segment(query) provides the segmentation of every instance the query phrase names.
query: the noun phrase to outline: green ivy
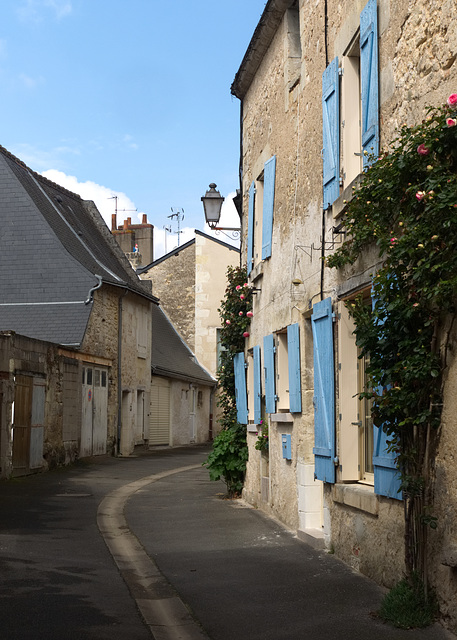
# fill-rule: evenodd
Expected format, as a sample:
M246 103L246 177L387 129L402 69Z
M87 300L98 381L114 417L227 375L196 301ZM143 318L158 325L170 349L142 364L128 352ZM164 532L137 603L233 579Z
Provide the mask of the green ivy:
M432 470L441 419L443 382L449 338L456 311L457 275L457 94L452 94L444 106L427 109L425 119L414 127L403 126L388 151L367 170L346 209L345 222L348 239L326 262L329 267L341 268L354 263L367 251L377 251L382 266L373 276L373 309L368 308L360 298L347 304L356 325L356 340L362 354L370 354L369 385L363 395L373 399L373 420L388 433L391 448L396 454L401 476L405 502L405 557L408 576L417 571L426 584L427 528L436 528L437 522L431 511L433 501Z
M246 269L238 267L229 267L227 273L228 284L219 311L222 325L221 332L221 360L218 372L218 384L220 392L218 405L222 410L222 414L219 420L222 429L218 436L214 439L213 448L204 465L208 468L211 480L223 479L231 496L239 494L243 488L248 452L246 437L246 426L238 423L237 416L235 394L235 382L233 362L234 356L238 353L244 351L245 341L249 334L250 319L252 315L252 289L247 283Z

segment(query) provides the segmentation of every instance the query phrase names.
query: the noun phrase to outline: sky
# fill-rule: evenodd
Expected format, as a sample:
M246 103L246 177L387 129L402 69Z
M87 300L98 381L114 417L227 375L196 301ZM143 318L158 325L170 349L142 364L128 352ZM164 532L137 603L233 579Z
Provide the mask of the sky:
M51 0L0 0L0 90L2 98L0 144L34 170L81 196L94 201L109 227L117 203L119 225L128 217L137 223L145 213L155 228L155 259L165 252L165 234L168 252L178 245L177 218L169 215L180 213L180 245L192 238L194 228L209 233L200 199L213 181L225 199L220 226L238 227L240 222L231 200L239 186L239 100L230 95L230 87L263 10L266 0ZM221 234L218 239L234 243ZM172 233L166 233L163 227L171 227Z

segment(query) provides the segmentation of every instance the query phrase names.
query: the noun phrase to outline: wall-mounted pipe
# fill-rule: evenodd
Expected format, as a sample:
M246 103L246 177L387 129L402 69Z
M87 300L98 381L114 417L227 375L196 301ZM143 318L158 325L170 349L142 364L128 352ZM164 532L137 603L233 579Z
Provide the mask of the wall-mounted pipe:
M89 290L87 299L86 299L84 304L87 305L91 302L93 301L94 293L97 289L101 288L102 284L102 277L96 274L94 274L95 278L98 280L98 284L94 287Z

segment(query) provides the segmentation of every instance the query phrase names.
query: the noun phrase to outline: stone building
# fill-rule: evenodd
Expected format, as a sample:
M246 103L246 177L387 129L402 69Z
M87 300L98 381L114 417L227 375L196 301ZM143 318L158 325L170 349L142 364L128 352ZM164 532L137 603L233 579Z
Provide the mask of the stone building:
M160 445L178 446L206 442L212 438L212 419L211 410L216 381L198 362L190 349L180 336L160 306L154 306L152 312L152 359L151 396L148 441L149 447Z
M43 178L4 149L0 147L0 211L3 232L0 237L0 270L2 277L0 308L0 330L11 336L1 344L12 354L7 367L2 367L2 384L7 386L2 407L1 467L3 476L14 472L15 446L21 447L21 468L30 469L31 444L33 440L34 469L40 456L43 464L113 451L128 456L136 444L144 442L149 408L151 368L151 307L158 302L146 284L140 281L109 231L94 204ZM40 430L32 432L31 412L21 415L14 397L30 398L32 414L36 403L45 410ZM40 345L22 343L19 349L14 334L40 341ZM62 398L66 398L77 407L71 410L62 407Z
M136 269L141 279L151 281L153 294L160 299L161 305L176 329L195 355L198 361L212 376L216 376L217 362L218 330L220 326L220 318L217 310L224 295L227 281L226 274L228 266L239 266L239 249L195 229L195 238L169 252L152 263Z
M457 20L452 2L371 0L318 1L296 0L268 0L232 85L232 92L241 102L242 263L247 265L250 283L256 287L251 328L244 355L247 366L246 382L238 373L239 394L247 383L249 457L244 498L276 517L310 543L331 549L350 566L388 587L401 579L404 570L403 509L394 460L386 449L385 435L364 416L360 419L355 397L360 389L357 349L343 302L361 290L370 295L371 277L378 264L371 254L343 273L327 269L323 260L342 242L341 215L363 170L364 151L377 153L395 137L396 126L422 121L425 105L440 105L457 89ZM455 370L449 372L442 439L438 455L440 480L436 486L436 512L448 526L437 533L432 544L431 575L447 624L457 630L457 563L455 527L448 518L457 508L457 473L451 461L456 453L455 423L450 419L455 403ZM270 431L268 455L254 449L259 419L266 419Z

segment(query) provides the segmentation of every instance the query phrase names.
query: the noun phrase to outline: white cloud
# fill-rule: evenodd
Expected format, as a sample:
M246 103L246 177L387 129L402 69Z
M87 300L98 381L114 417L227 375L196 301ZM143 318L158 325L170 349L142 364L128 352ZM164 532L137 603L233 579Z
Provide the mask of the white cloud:
M154 260L159 258L178 247L178 238L176 233L172 233L166 232L164 228L160 228L156 226L154 228ZM186 227L181 230L179 241L179 246L183 245L195 237L195 229L190 227Z
M79 182L75 176L70 176L60 171L51 169L42 172L43 176L69 190L80 195L84 199L94 201L107 226L111 229L112 215L116 210L116 202L115 198L117 197L117 225L122 224L127 217L132 218L132 223L135 224L141 222L143 213L135 211L136 207L134 203L126 194L114 190L91 181Z
M41 22L43 19L43 9L49 9L53 11L56 19L59 20L70 14L72 11L72 5L71 0L26 0L17 8L17 12L20 19L24 21Z
M44 84L45 80L44 80L43 76L41 76L34 78L23 73L19 75L19 78L21 82L26 88L31 90L36 88L38 86Z
M135 150L139 149L139 145L135 142L133 137L129 134L125 134L123 138L123 141L128 148Z

